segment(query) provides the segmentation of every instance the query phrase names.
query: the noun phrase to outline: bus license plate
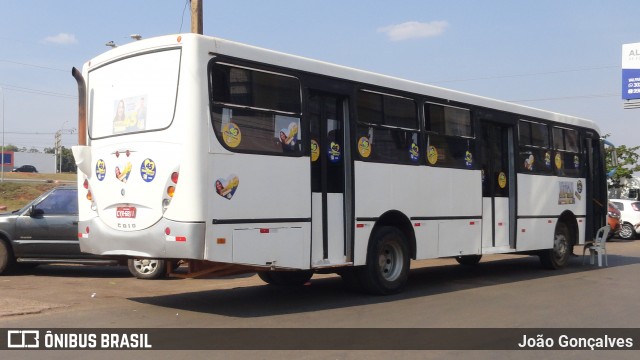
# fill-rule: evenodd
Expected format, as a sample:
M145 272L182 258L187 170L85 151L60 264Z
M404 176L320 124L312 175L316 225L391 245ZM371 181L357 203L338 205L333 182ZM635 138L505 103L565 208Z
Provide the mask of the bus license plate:
M117 207L116 212L116 217L119 218L135 218L136 216L136 208L134 207Z

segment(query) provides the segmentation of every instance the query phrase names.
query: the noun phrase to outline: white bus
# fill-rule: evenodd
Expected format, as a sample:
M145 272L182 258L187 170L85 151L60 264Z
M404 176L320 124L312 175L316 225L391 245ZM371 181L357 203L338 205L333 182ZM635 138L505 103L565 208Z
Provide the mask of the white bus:
M372 293L388 294L400 291L406 283L411 260L454 257L462 264L476 264L484 254L513 253L538 255L546 268L558 268L567 264L573 245L585 244L604 223L607 210L604 150L598 127L591 121L299 57L202 35L184 34L154 38L120 46L85 63L82 72L73 69L80 89L80 145L73 149L77 161L80 211L79 234L82 250L93 254L188 261L192 272L256 271L267 283L283 285L304 284L315 272L336 273L356 281Z

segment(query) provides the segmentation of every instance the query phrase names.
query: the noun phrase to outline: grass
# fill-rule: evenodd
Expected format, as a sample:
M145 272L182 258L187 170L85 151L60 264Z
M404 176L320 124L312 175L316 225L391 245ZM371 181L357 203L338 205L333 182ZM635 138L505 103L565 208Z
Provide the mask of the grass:
M71 182L75 184L76 174L49 174L13 173L4 173L4 181L0 183L0 208L5 205L8 211L16 210L21 208L28 203L46 191L50 189L68 182ZM17 179L26 180L31 180L28 182L17 182L11 181Z

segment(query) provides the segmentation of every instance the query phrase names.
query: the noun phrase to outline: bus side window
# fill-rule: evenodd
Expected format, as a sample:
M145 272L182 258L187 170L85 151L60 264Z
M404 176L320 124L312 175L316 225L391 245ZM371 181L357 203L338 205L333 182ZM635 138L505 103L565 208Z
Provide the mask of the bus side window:
M212 96L211 116L216 135L221 144L231 151L264 153L271 154L302 155L300 83L293 77L215 63L210 70L210 89Z
M430 103L424 104L428 131L427 138L427 164L433 166L438 166L465 169L476 169L474 162L475 140L471 123L471 115L470 110Z

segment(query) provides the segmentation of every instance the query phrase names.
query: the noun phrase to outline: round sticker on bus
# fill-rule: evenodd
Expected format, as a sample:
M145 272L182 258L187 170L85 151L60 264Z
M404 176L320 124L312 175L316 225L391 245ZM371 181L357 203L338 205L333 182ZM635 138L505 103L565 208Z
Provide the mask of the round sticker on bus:
M99 181L103 181L106 175L106 165L104 161L105 160L99 159L96 163L96 169L95 167L96 176Z
M317 161L320 155L320 149L318 143L315 139L312 139L311 142L311 158L312 162L313 162Z
M409 154L411 161L415 162L419 160L419 149L418 145L414 142L412 142L410 147L409 150Z
M364 158L368 158L370 156L371 152L371 144L368 138L369 137L360 137L358 141L358 151L360 155Z
M577 185L577 191L580 195L582 193L583 189L583 184L581 180L578 180Z
M438 154L437 149L433 146L429 146L427 153L427 157L428 161L431 165L435 165L437 162L438 158Z
M341 149L340 144L337 143L332 141L328 150L328 155L330 162L335 163L339 162L341 158Z
M555 156L555 165L557 169L561 169L562 167L562 158L559 152Z
M241 140L241 132L239 127L234 123L229 122L222 127L222 131L223 139L226 145L232 148L236 147L240 144Z
M498 176L498 184L501 189L503 189L506 187L507 183L507 178L505 173L504 172L500 172Z
M143 161L143 162L141 166L140 171L142 179L146 182L150 182L155 178L156 174L156 166L154 161L148 158Z
M574 155L574 165L575 169L579 169L580 167L580 160L578 155Z

